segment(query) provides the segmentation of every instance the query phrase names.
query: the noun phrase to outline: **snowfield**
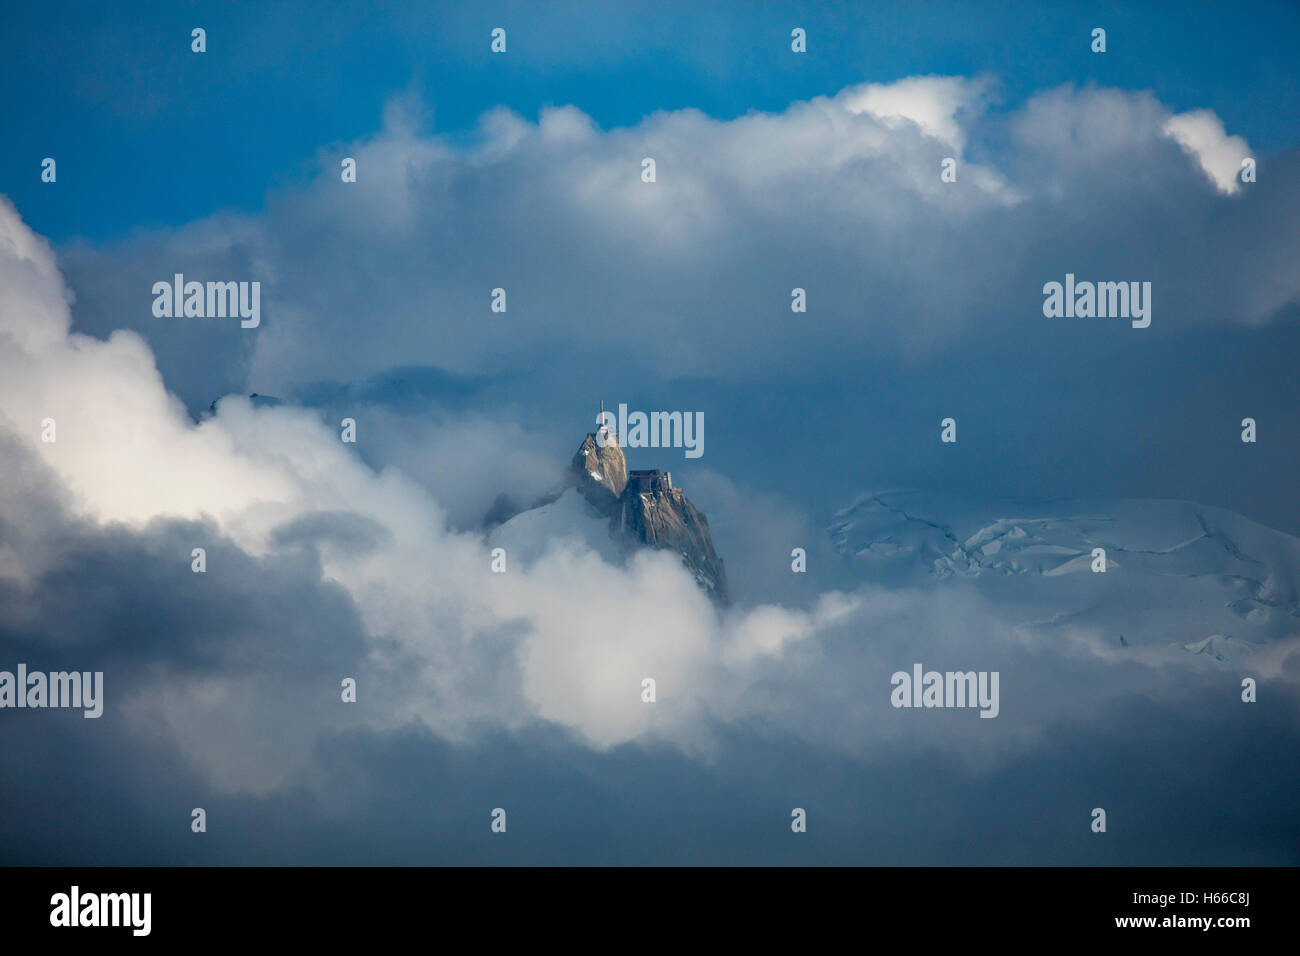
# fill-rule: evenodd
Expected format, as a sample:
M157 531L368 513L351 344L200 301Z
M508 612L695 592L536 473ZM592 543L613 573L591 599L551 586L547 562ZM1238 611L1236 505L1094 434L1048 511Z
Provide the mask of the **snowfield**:
M953 581L968 581L1000 607L1017 609L1025 627L1048 631L1070 624L1090 626L1112 635L1116 646L1172 645L1219 660L1241 659L1253 649L1300 633L1300 539L1258 524L1233 512L1186 502L1161 500L1071 500L1013 504L922 493L866 493L838 513L828 531L836 549L865 579L890 586L930 587L938 594ZM1106 572L1093 572L1095 548L1105 550Z

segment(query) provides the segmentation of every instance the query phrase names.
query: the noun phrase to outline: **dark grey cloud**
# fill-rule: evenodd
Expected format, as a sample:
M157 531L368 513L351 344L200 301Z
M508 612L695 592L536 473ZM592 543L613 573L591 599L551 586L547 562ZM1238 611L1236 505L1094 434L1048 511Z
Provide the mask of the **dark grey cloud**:
M9 439L6 492L30 503L59 529L42 573L20 589L9 578L0 628L0 660L26 660L33 666L105 669L108 705L99 721L68 712L7 711L1 736L0 856L6 863L587 864L1296 864L1294 817L1297 654L1284 669L1292 678L1262 680L1259 705L1240 704L1235 673L1043 657L1044 649L979 648L969 631L947 635L919 621L905 601L893 611L918 627L909 638L851 629L763 665L745 694L786 707L797 700L808 718L798 726L772 722L761 705L737 722L704 717L716 744L707 760L649 741L593 751L569 730L541 720L452 742L413 722L381 731L337 701L338 673L361 675L361 709L383 708L400 675L364 662L368 642L356 609L342 590L323 581L314 545L371 549L371 526L335 515L314 515L283 527L274 558L254 560L203 523L156 521L139 531L72 520L51 498L49 473ZM936 714L948 727L912 725L885 704L878 647L882 641L927 661L958 648L1003 673L1004 710L996 725L1004 740L1030 731L1039 743L986 762L952 750L951 739L984 729L973 713ZM197 692L204 677L253 684L250 710L201 732L236 764L258 759L256 737L295 741L295 760L272 788L230 786L195 749L195 739L135 716L166 712L142 705L182 678ZM1060 695L1052 670L1080 692L1054 719L1043 701ZM190 572L187 547L198 537L209 542L207 575ZM789 813L797 805L810 814L807 838L788 832ZM208 834L189 832L189 811L197 805L208 811ZM490 834L489 812L507 808L508 836ZM1108 810L1107 835L1087 830L1094 805ZM517 648L503 633L488 655L507 662ZM859 748L884 722L895 726L879 746ZM510 693L497 676L481 685L484 694ZM10 524L0 547L25 546Z
M13 864L277 864L344 865L516 864L1161 865L1296 865L1297 828L1292 797L1298 782L1293 754L1300 740L1282 704L1262 702L1245 733L1231 704L1181 710L1134 699L1116 710L1108 728L1056 727L1053 746L986 775L972 775L938 757L901 750L869 764L747 731L730 732L722 760L707 767L676 753L630 745L597 755L542 727L460 748L414 730L384 736L360 731L329 737L313 753L313 785L291 786L264 797L212 795L177 753L141 737L90 738L78 724L43 729L44 747L13 723L4 726L4 826L0 828L0 859ZM189 810L197 804L209 811L209 833L189 833ZM797 806L808 810L809 832L797 837L789 831L790 810ZM1097 805L1108 809L1108 833L1089 832L1090 810ZM489 833L490 810L507 809L507 835Z

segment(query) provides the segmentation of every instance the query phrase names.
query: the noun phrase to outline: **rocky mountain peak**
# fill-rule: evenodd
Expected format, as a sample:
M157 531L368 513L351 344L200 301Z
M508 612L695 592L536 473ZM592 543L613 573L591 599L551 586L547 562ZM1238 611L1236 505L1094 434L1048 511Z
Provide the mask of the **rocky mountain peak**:
M707 519L689 500L682 489L673 487L671 473L654 470L628 471L625 455L611 430L602 428L599 433L588 433L572 461L573 482L586 499L611 521L611 533L632 544L677 552L698 583L712 598L724 604L729 602L723 563L714 550Z
M695 508L682 490L673 486L671 473L654 470L629 470L625 456L612 430L603 428L586 436L572 459L566 481L527 509L519 510L505 494L498 497L484 518L484 527L499 537L521 531L525 526L548 527L558 522L581 523L582 519L566 502L573 489L607 522L608 539L592 545L602 553L613 544L612 560L639 547L675 551L701 588L721 605L730 603L724 566L714 549L706 516Z
M588 433L574 457L572 467L577 486L584 496L604 514L612 516L619 510L618 503L627 484L628 471L624 454L611 430L601 428L598 433Z

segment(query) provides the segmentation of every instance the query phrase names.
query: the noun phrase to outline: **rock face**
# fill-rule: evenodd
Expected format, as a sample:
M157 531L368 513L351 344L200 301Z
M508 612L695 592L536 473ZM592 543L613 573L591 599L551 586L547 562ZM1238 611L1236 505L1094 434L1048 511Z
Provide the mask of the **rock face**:
M723 563L714 550L706 516L694 507L681 489L671 487L671 475L656 471L628 471L625 456L612 433L604 431L599 442L595 433L589 433L575 455L572 465L574 483L586 499L611 521L611 533L632 544L677 552L700 586L716 601L725 605L729 600Z
M608 538L590 545L605 555L611 543L615 554L624 554L640 546L676 552L702 589L723 606L730 602L723 563L714 550L707 518L693 506L682 490L672 487L671 474L658 471L629 471L624 453L612 432L603 430L598 441L596 433L588 433L572 460L566 481L526 509L519 509L506 495L500 495L484 517L484 526L490 533L528 537L525 526L539 526L549 535L557 526L582 524L573 509L573 502L585 500L601 518L607 521ZM571 496L575 488L581 497Z
M729 601L723 563L714 550L707 519L685 496L682 490L673 488L638 493L629 486L622 497L621 526L625 532L646 546L673 550L679 553L685 566L692 572L698 584L712 597L725 605Z
M584 496L604 514L612 518L619 513L621 497L627 483L627 468L624 453L610 433L604 432L601 442L597 442L595 433L589 433L575 455L572 463L572 467L577 486Z

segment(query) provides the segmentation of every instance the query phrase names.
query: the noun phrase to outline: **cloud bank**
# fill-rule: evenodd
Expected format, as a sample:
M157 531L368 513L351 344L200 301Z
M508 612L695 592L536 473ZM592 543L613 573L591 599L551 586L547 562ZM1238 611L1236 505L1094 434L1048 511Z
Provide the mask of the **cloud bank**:
M535 123L504 111L487 114L471 144L422 133L399 102L376 138L323 151L320 176L270 198L264 217L224 217L61 255L83 292L75 307L51 248L0 203L0 585L5 659L106 670L103 740L136 769L164 760L174 771L166 786L263 804L307 793L323 817L377 804L349 774L373 760L391 780L412 771L406 746L446 769L471 752L495 769L526 740L578 767L595 760L614 790L639 758L690 777L716 769L722 790L753 778L753 756L771 748L815 754L825 784L897 763L978 789L1050 766L1065 738L1105 739L1115 715L1157 708L1156 731L1207 700L1235 699L1239 675L1173 641L1120 657L1111 632L1083 621L1026 629L1051 609L970 584L888 586L846 565L793 582L787 563L812 524L777 495L716 473L699 472L726 557L751 573L745 600L728 612L711 606L671 554L643 553L623 562L603 548L601 523L576 512L566 528L514 529L507 574L490 572L490 540L474 526L488 496L504 491L526 502L557 479L555 444L503 411L438 402L436 417L379 407L361 422L376 452L341 443L332 411L342 382L361 404L395 367L436 367L441 398L538 365L578 371L611 361L733 381L849 373L862 351L904 362L977 336L1014 337L1039 307L1041 282L1073 269L1154 279L1160 313L1186 325L1267 323L1300 295L1300 284L1279 251L1295 247L1295 189L1265 180L1243 192L1222 179L1240 145L1209 120L1178 117L1147 95L1097 89L1048 91L1009 113L995 113L992 81L922 76L721 122L691 110L654 114L633 128L600 131L574 107L545 110ZM254 337L207 319L160 328L149 314L151 283L175 273L264 282L263 326ZM1006 695L996 721L963 710L917 715L889 707L889 673L912 665L1000 671ZM1296 735L1295 632L1261 650L1274 743ZM37 776L28 718L11 726L11 768ZM197 419L190 413L231 389L286 396L278 406L229 395ZM66 753L84 753L94 731L58 729ZM338 182L337 160L358 158L356 187ZM791 287L810 289L810 313L789 312ZM505 284L510 310L490 312L489 290ZM358 679L357 705L339 701L340 680ZM641 157L657 158L657 183L640 182ZM938 177L945 156L959 160L956 185ZM207 572L191 573L192 548L207 549ZM657 680L657 703L642 703L643 678Z
M842 371L863 356L911 354L1034 335L1051 348L1063 333L1040 322L1041 285L1066 273L1150 280L1156 288L1156 328L1266 322L1300 299L1300 282L1281 251L1295 247L1298 195L1280 168L1243 191L1233 179L1250 147L1206 110L1176 114L1148 94L1093 87L1048 89L1009 111L995 111L995 80L926 76L860 87L723 122L689 109L651 114L635 126L602 131L576 107L548 107L534 122L506 110L489 111L469 138L422 133L415 103L394 101L376 137L321 150L319 171L306 182L270 194L263 216L215 216L178 230L144 233L103 249L74 245L63 254L76 285L95 293L79 322L98 335L120 326L147 330L163 365L188 365L200 342L211 360L196 375L206 397L185 395L198 408L230 389L285 395L322 381L355 382L402 365L429 365L457 375L513 374L547 363L610 361L727 381L780 380ZM138 288L158 279L159 263L188 275L255 276L263 282L265 327L253 342L197 321L159 328ZM808 290L809 313L790 314L794 287ZM357 182L340 182L341 158L357 159ZM489 311L491 289L508 292L508 312ZM640 181L644 157L656 159L657 182ZM943 159L957 160L957 182L940 181Z

